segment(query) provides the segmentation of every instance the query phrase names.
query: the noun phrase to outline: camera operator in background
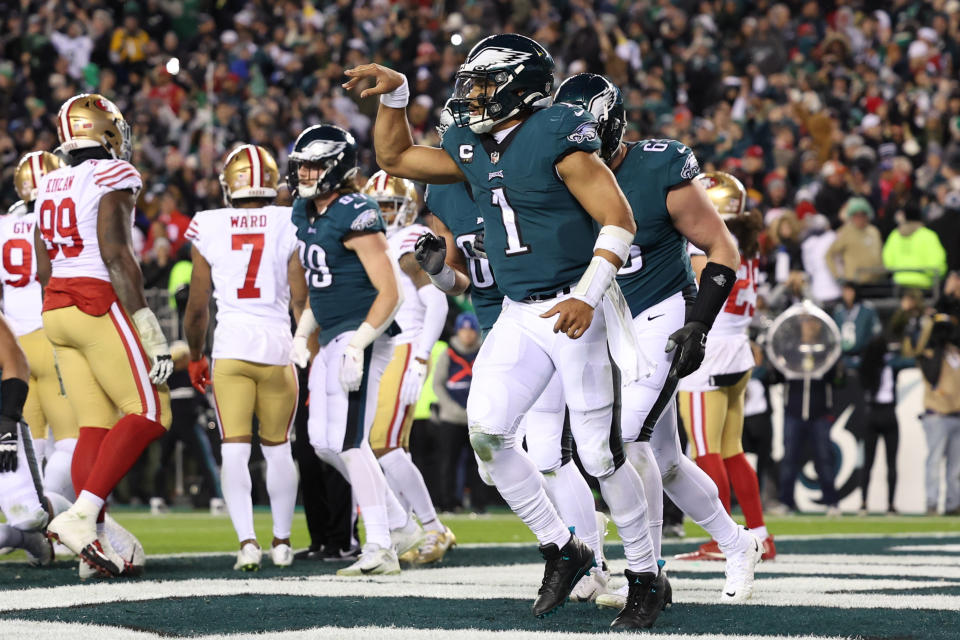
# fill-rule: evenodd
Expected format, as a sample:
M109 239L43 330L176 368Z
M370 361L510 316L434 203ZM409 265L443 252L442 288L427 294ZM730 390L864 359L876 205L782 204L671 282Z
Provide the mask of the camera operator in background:
M926 465L926 502L928 514L936 514L939 500L941 462L946 462L946 495L944 511L950 515L960 514L960 347L960 273L951 272L945 282L943 294L938 301L933 314L924 319L917 347L917 362L924 377L924 402L925 412L922 419L928 450Z

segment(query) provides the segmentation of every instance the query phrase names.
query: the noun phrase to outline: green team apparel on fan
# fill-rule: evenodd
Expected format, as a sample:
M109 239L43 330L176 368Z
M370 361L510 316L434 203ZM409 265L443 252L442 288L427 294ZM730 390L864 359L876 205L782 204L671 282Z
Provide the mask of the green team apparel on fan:
M689 181L701 172L695 156L690 148L674 140L646 140L629 145L624 159L614 174L632 209L637 228L629 258L618 273L617 280L634 317L695 282L687 249L687 241L674 226L666 205L667 194L671 188Z
M595 118L586 110L566 104L557 104L536 111L514 129L498 144L490 134L476 134L467 127L452 126L444 133L442 146L456 162L466 177L484 222L484 245L499 289L515 302L540 294L551 294L567 286L573 286L583 274L593 255L597 232L595 223L569 191L556 173L555 164L568 154L577 151L596 152L600 145Z
M464 256L471 284L470 291L471 299L483 334L490 330L500 314L504 295L497 286L488 260L480 257L472 250L476 234L484 230L484 220L479 209L470 194L466 183L461 182L447 185L427 185L425 198L426 204L431 213L444 223L454 237L457 247Z
M385 232L386 228L377 202L365 194L354 193L342 196L330 204L322 214L312 218L307 213L315 207L309 199L297 198L293 204L292 221L296 225L301 262L307 271L310 306L320 327L319 343L325 345L342 332L356 329L364 320L378 292L370 280L357 254L343 246L344 238L354 232Z

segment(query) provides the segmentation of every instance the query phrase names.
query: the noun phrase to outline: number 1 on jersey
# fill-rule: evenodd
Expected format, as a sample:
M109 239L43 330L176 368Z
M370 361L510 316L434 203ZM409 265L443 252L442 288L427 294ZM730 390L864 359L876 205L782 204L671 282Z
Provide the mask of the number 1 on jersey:
M523 244L521 234L518 225L516 213L508 201L503 188L498 186L497 188L492 189L492 203L500 208L502 220L507 236L507 247L504 252L508 256L521 255L531 252L531 246Z
M243 287L237 289L237 299L243 299L260 298L261 290L255 285L260 266L265 241L264 234L237 234L232 236L232 250L240 251L247 246L252 246L252 250L250 255Z

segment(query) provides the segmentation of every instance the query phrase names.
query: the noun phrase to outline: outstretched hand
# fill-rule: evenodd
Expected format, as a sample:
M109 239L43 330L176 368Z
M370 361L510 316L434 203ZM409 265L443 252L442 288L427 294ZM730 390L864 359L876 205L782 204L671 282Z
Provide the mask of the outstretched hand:
M398 88L403 84L404 76L398 72L378 64L363 64L343 72L351 79L341 85L344 89L351 90L358 86L364 79L372 77L375 81L375 85L362 91L359 97L364 98L388 93Z

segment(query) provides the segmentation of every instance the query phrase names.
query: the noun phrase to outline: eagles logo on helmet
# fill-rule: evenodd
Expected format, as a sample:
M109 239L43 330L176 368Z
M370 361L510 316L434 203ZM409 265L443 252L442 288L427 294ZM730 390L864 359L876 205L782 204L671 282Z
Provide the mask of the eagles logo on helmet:
M219 179L223 193L224 204L231 207L236 200L261 198L270 199L276 198L279 179L279 171L272 155L262 147L250 144L244 144L237 147L228 155Z
M561 84L555 95L555 101L580 106L586 109L597 119L596 134L600 137L601 143L600 156L606 162L610 162L621 143L626 124L626 117L621 93L617 87L600 75L588 73L582 73L570 77Z
M384 219L388 226L388 235L401 228L413 223L418 212L419 204L419 196L413 183L409 180L390 175L381 170L375 173L367 182L362 191L376 200L381 209Z
M60 145L58 151L70 154L82 149L101 147L113 158L129 161L132 153L131 128L116 105L102 95L96 94L79 94L67 100L60 108L57 118L57 128Z
M305 129L297 139L288 160L288 183L300 198L315 198L324 196L340 188L352 180L357 172L357 145L353 135L338 126L327 124L318 124ZM321 170L320 174L314 183L310 185L300 184L299 168L304 165Z

